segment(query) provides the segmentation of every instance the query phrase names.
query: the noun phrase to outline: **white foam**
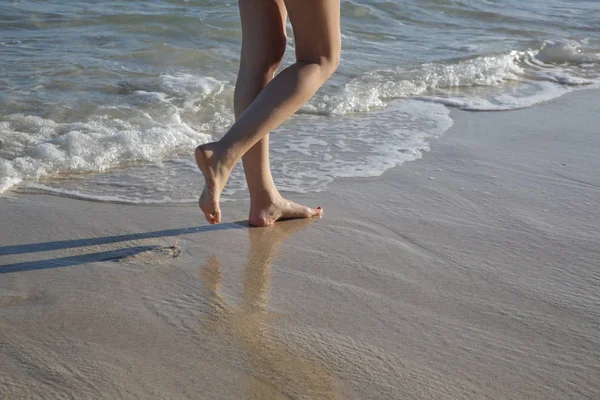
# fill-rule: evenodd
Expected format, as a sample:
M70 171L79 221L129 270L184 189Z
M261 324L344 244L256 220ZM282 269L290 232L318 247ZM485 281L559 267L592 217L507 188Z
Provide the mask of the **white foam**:
M295 117L272 136L272 166L280 189L300 192L322 190L336 177L375 176L397 164L419 157L428 148L430 140L445 131L452 124L444 105L471 110L507 110L535 105L581 87L596 87L600 85L600 55L584 49L581 43L570 41L546 41L536 49L492 54L416 65L374 70L351 79L339 87L329 86L301 110L305 113ZM172 160L184 155L190 155L194 147L221 135L234 121L232 106L233 82L181 72L144 79L125 87L127 96L118 98L122 102L100 105L94 110L86 110L78 122L63 123L48 117L18 114L3 116L0 126L0 192L41 178L98 171L123 183L120 187L112 187L110 181L82 176L74 187L63 187L65 194L100 199L113 196L113 201L139 203L188 201L197 196L198 187L188 188L190 182L200 182L195 166ZM244 172L237 168L225 193L226 197L245 192ZM31 189L58 192L67 181L56 184L44 183L45 188L28 185ZM164 165L153 170L154 176L147 176L144 168L136 168L140 164ZM393 99L413 99L426 101L403 101L391 104ZM174 186L183 188L175 194L168 196ZM138 179L140 184L123 189ZM127 173L118 172L126 166Z
M159 93L162 95L182 97L184 100L184 107L192 111L199 111L202 106L202 101L208 98L216 98L226 90L226 83L211 77L194 76L190 74L181 73L174 75L165 74L160 77L160 86L164 93Z
M547 41L545 40L539 50L531 53L538 60L547 64L574 64L595 63L600 62L600 54L586 54L581 47L581 43L571 40L551 40Z
M330 115L363 112L383 107L386 102L392 99L414 97L471 110L507 110L527 107L559 96L567 92L585 85L594 85L600 83L600 54L586 53L577 41L544 41L539 48L522 51L515 51L410 66L401 66L391 69L378 69L354 78L338 91L317 97L301 110L305 112Z
M407 161L419 158L423 152L428 150L430 142L448 129L452 124L448 109L438 104L430 104L412 100L395 102L382 110L349 116L334 116L323 119L300 115L294 122L281 129L273 136L273 168L277 184L284 190L300 192L325 190L328 184L336 178L343 177L368 177L380 175L388 169ZM298 126L310 126L311 129L298 130Z
M85 192L80 189L74 190L31 182L29 182L20 190L27 193L38 193L51 194L63 197L67 197L84 200L110 203L140 205L182 204L195 203L198 198L185 198L181 199L168 196L164 196L158 199L149 197L114 195L103 195L91 193L89 191Z
M82 115L82 122L60 123L48 118L30 115L16 114L6 116L0 125L0 135L3 139L0 156L0 193L23 181L34 180L57 174L91 172L101 172L119 166L141 162L155 162L181 154L189 154L197 145L213 139L212 134L228 127L233 121L231 102L231 84L212 78L180 73L172 75L160 75L156 85L150 84L133 91L127 103L120 104L100 105L92 115Z
M20 115L7 116L8 124L2 131L2 136L8 138L3 149L6 158L0 163L0 189L4 191L23 180L36 179L59 173L99 172L128 163L156 161L180 153L189 153L196 145L209 141L211 136L193 130L183 124L177 124L172 121L162 122L152 120L146 125L135 125L130 122L117 119L111 119L103 115L93 117L85 123L59 124L51 120L39 118L32 118ZM28 122L28 126L23 126L22 121Z
M410 100L394 102L382 110L351 116L316 117L308 115L297 116L271 136L271 164L274 177L279 189L285 192L316 192L324 190L334 179L342 177L368 177L380 175L388 169L404 162L418 158L428 149L432 140L445 132L452 124L448 108L438 104ZM91 200L135 204L195 203L202 188L203 180L191 156L167 161L133 165L125 169L110 169L101 174L91 174L69 177L65 179L23 183L20 189ZM222 198L226 201L247 197L245 180L242 168L239 164L234 170Z

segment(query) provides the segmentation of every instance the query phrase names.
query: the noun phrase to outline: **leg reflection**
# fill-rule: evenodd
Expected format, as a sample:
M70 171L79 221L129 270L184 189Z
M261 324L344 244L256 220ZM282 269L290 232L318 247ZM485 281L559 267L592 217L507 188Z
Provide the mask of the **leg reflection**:
M337 399L333 378L325 368L303 357L298 350L293 348L276 336L273 321L278 315L267 310L270 288L271 268L273 260L282 242L296 232L305 228L310 223L309 219L278 223L270 227L249 229L250 249L244 275L242 304L235 306L230 305L220 292L222 281L219 259L213 256L201 270L201 278L204 285L209 292L212 311L210 318L203 323L204 328L221 333L232 341L232 346L241 346L248 371L245 380L247 391L247 399L286 399L290 398Z

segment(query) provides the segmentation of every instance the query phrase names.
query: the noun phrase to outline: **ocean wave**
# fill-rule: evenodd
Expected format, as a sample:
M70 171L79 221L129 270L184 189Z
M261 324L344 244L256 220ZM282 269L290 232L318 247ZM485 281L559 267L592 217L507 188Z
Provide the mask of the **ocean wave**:
M127 105L102 107L86 121L71 123L59 123L49 119L29 115L15 114L4 117L0 127L0 134L2 138L0 158L0 193L25 180L36 180L44 177L68 173L102 172L112 168L143 162L152 162L180 154L189 154L196 145L210 141L212 136L192 127L186 122L182 120L176 107L162 107L160 113ZM140 98L149 94L140 92ZM151 114L162 114L160 118Z
M507 110L531 106L578 88L600 85L600 55L575 41L545 41L536 48L373 70L348 80L340 86L327 86L300 111L309 119L304 121L301 114L279 130L284 133L292 128L296 133L279 142L274 134L272 154L278 182L283 190L302 191L322 190L336 177L374 176L397 164L417 157L428 148L429 139L443 133L451 123L442 105L471 110ZM231 81L185 72L175 72L142 77L135 81L121 82L118 103L96 105L76 122L62 122L58 119L18 113L0 117L0 193L25 181L71 174L109 171L115 168L131 168L140 163L159 163L190 154L196 145L219 138L233 122L233 85ZM109 194L120 201L167 202L193 198L193 192L184 190L173 200L164 193L173 182L185 186L175 172L155 184L147 178L143 186L155 189L134 189L128 195ZM245 189L243 175L235 172L228 194ZM103 198L104 194L95 192L93 184L86 188L90 198ZM198 179L187 171L181 179ZM403 99L402 105L391 105L394 99ZM327 115L329 118L315 119L311 114Z
M0 164L0 173L4 190L24 180L18 189L90 200L135 204L189 203L200 194L202 178L190 155L182 158L174 158L174 150L183 149L188 155L197 143L208 140L205 136L179 128L177 123L167 132L165 127L151 131L143 131L132 127L116 129L112 136L98 132L108 126L97 126L85 134L45 119L35 119L32 123L35 127L50 126L45 135L52 137L60 130L68 131L44 142L25 147L26 156L15 157ZM271 136L271 162L274 178L280 190L295 192L316 192L324 190L337 177L375 177L396 165L421 157L422 153L429 150L431 141L445 132L452 124L448 109L441 105L410 100L392 103L385 109L350 117L338 116L316 119L312 116L299 115ZM223 196L224 200L244 196L246 186L243 171L238 165L233 172ZM38 179L45 177L61 177L61 179ZM139 163L131 162L134 157Z
M475 56L429 63L374 70L352 79L339 90L333 93L327 93L317 97L303 108L302 112L330 115L363 112L384 107L387 101L400 98L412 98L425 99L470 110L490 111L523 108L557 97L573 89L588 85L600 84L600 53L585 51L580 43L568 40L558 41L545 41L536 49Z

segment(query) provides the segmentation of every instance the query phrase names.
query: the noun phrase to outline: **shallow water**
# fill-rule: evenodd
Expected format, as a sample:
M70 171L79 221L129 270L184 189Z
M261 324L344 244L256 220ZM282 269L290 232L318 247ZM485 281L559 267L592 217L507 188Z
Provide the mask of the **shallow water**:
M0 3L0 155L0 190L40 191L89 199L141 204L194 202L201 189L202 180L190 156L195 145L219 138L233 121L232 100L241 36L236 2L155 0L141 4L137 2L41 1L24 0ZM452 124L448 106L472 110L506 110L532 106L571 91L600 85L600 15L596 1L429 1L342 1L343 52L340 70L317 95L272 137L272 163L276 182L282 190L300 192L324 190L336 177L377 176L390 167L419 157ZM237 167L225 195L225 200L245 197L243 172ZM293 62L293 42L290 38L285 64Z

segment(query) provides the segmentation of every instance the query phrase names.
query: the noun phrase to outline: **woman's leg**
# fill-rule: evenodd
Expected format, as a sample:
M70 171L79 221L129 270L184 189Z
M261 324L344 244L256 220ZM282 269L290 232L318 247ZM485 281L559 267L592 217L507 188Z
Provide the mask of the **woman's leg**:
M210 223L218 223L221 219L219 204L219 198L234 165L254 146L272 130L276 128L295 112L309 99L337 68L341 44L340 23L340 7L339 0L284 0L294 30L297 62L284 70L268 84L242 114L221 140L197 147L195 154L197 163L205 178L206 184L200 200L200 206ZM318 215L320 211L305 209L311 213L304 216ZM274 221L266 220L266 224Z
M286 28L287 12L283 0L266 0L258 2L254 0L238 0L243 36L239 70L234 93L234 108L236 121L263 89L272 79L282 60L286 49ZM267 134L243 156L243 163L250 194L258 193L265 188L274 187L269 162L269 134Z
M283 58L286 47L286 28L287 12L283 0L273 0L256 2L256 0L239 0L239 5L243 36L240 66L234 94L234 107L237 120L245 110L272 79ZM269 165L269 134L267 134L248 151L242 158L246 178L250 194L251 204L248 218L250 225L257 226L267 225L281 218L300 218L315 215L319 212L282 198L275 186Z

